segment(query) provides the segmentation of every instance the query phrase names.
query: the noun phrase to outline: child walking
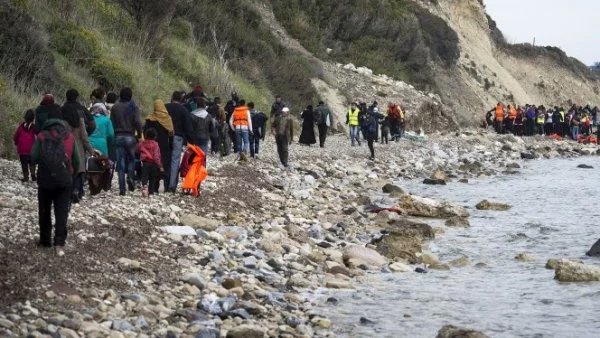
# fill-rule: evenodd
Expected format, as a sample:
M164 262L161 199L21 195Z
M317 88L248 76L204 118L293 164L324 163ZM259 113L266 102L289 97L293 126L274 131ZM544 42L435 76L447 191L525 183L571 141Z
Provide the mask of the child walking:
M34 124L35 112L31 109L26 111L24 118L24 122L19 125L14 135L14 141L20 160L23 175L22 182L28 182L30 175L32 181L36 181L36 166L31 159L31 151L35 142L35 133Z
M137 149L140 154L140 160L142 164L142 176L143 196L146 197L155 193L158 193L156 184L160 177L158 172L162 173L164 171L161 159L161 155L159 146L156 140L157 132L154 128L147 128L144 134L144 140L137 145Z

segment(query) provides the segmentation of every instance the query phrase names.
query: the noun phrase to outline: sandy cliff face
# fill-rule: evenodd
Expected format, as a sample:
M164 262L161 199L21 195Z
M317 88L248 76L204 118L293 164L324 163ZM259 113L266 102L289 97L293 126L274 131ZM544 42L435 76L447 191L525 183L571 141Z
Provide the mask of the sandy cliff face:
M567 105L571 102L582 104L600 104L600 86L598 80L591 80L582 74L568 68L555 58L544 55L531 56L498 45L491 36L490 23L483 6L478 0L439 0L434 2L414 0L419 4L445 20L459 36L460 57L454 69L438 69L440 76L436 79L440 94L445 103L451 103L458 118L476 122L484 111L499 101L521 104L532 103L550 105Z

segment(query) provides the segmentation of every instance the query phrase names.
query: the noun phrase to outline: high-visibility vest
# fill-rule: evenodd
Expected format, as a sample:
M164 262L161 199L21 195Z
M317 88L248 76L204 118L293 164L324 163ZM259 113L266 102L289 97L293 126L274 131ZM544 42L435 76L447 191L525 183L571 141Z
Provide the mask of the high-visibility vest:
M246 126L246 128L249 124L248 117L248 109L245 105L240 107L236 107L233 114L233 123L234 127L242 126Z
M560 117L560 122L563 123L565 122L565 113L564 111L560 111L561 119Z
M512 120L516 119L517 115L517 112L514 107L511 106L509 110L509 113L508 118Z
M360 110L358 109L354 109L356 110L349 109L348 113L349 125L352 126L359 126L359 116Z
M537 118L536 120L537 124L544 124L545 120L545 115L543 114L538 114Z
M496 120L501 121L504 119L504 113L503 106L501 105L497 105L496 108L496 114L495 116Z

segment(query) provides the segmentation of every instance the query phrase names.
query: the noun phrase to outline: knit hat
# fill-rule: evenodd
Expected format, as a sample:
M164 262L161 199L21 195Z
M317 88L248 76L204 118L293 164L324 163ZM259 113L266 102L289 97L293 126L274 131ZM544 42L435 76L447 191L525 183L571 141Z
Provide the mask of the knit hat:
M55 103L54 98L52 94L45 94L43 97L42 101L41 101L40 105L44 106L47 105L51 105Z

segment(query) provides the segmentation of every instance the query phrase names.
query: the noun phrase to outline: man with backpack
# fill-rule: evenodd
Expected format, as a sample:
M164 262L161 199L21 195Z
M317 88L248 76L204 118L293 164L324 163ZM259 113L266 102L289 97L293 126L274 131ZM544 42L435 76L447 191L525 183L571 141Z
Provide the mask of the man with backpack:
M48 115L48 119L41 128L34 145L31 154L33 163L38 165L38 202L40 237L38 245L44 247L55 247L57 256L64 256L64 248L67 236L67 223L71 200L74 169L78 167L81 160L75 145L75 140L62 118L60 108L56 107ZM51 213L54 207L55 225L54 243L52 245L52 222Z
M288 168L289 152L289 146L293 140L293 124L291 119L289 116L289 108L284 107L279 115L276 115L272 122L271 131L275 138L277 149L278 154L280 161L284 168Z
M112 108L110 117L113 124L115 135L115 145L117 156L117 163L119 190L121 196L126 195L126 188L125 173L127 173L127 187L130 191L134 191L135 159L135 151L138 138L141 138L142 134L141 112L135 103L132 99L132 90L129 88L123 88L120 93L120 100Z
M315 122L318 128L319 136L319 143L321 148L324 148L328 130L331 125L331 111L329 107L322 101L320 101L315 109Z
M77 90L73 89L69 89L66 93L66 101L61 109L64 115L69 115L73 114L73 116L78 115L80 119L84 120L85 127L87 135L91 135L95 131L96 127L96 123L93 117L85 107L78 102L79 94Z
M263 112L255 110L255 106L253 102L248 102L248 108L250 113L252 125L252 132L249 136L250 146L250 154L252 158L258 158L260 140L264 140L266 133L266 128L267 116Z
M230 120L233 115L234 111L239 105L240 99L236 91L231 93L231 99L226 104L224 109L226 114L226 121L230 121ZM235 131L232 127L228 128L229 141L228 147L231 148L231 143L233 140L234 153L238 153L239 149L237 148L238 144L236 141L236 135ZM228 122L228 126L230 125Z

